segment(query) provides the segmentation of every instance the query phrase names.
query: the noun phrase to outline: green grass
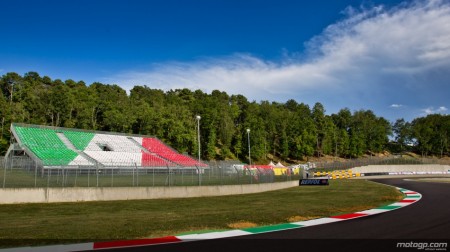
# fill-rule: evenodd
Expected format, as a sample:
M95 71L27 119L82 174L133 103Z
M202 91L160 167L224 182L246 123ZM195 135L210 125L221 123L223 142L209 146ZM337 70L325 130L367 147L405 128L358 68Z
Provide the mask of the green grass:
M422 182L426 182L443 183L450 183L450 178L446 177L447 178L429 178L413 179L408 179L411 180Z
M250 223L254 226L261 226L285 223L306 219L325 217L358 211L385 205L400 199L402 195L396 189L363 180L338 180L330 182L330 186L302 186L276 191L245 195L178 199L121 201L72 203L32 204L0 205L0 247L22 246L93 241L155 237L206 230L221 230L252 227L248 226L239 227L240 223Z

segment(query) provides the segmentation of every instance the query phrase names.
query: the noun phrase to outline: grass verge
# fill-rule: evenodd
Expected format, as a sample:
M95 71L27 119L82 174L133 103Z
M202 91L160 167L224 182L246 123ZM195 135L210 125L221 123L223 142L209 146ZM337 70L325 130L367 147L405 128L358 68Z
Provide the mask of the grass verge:
M407 179L410 180L421 182L427 182L444 183L450 183L450 178L422 178L418 179Z
M276 191L245 195L178 199L69 203L0 205L0 247L25 246L64 243L158 237L183 233L194 233L203 230L221 230L234 229L240 225L267 225L332 216L357 211L369 209L397 201L403 197L395 188L363 180L336 180L330 182L330 186L302 186Z

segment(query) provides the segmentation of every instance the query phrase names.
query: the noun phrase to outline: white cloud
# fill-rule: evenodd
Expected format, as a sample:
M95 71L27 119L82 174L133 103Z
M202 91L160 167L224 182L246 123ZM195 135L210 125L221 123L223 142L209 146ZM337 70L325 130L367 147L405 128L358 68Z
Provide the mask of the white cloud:
M155 66L150 72L127 72L117 77L122 80L117 83L122 83L131 87L137 84L150 84L152 87L164 89L187 88L211 91L215 89L224 90L231 93L238 94L243 93L253 98L258 93L269 93L273 94L282 93L288 94L294 85L297 89L311 90L326 86L335 81L333 76L326 73L327 64L294 64L284 65L271 62L267 62L249 55L237 54L225 59L214 59L191 63L171 63L167 65L163 65Z
M439 108L435 109L433 108L435 107L430 107L423 109L422 108L423 115L434 114L444 114L449 110L444 106L440 106Z
M418 103L423 102L436 94L449 93L450 65L450 5L449 1L429 0L403 4L391 9L386 9L382 6L360 10L348 7L345 19L326 28L323 33L307 42L307 51L303 53L304 58L288 58L281 62L266 61L249 54L237 54L222 58L205 59L193 62L172 62L153 65L149 70L133 71L125 71L118 75L110 77L108 81L119 84L129 90L135 85L144 85L165 90L180 88L199 89L209 92L215 89L223 90L231 94L242 94L251 99L260 100L275 100L295 98L308 101L318 101L333 104L342 108L350 105L372 107L394 101L404 103L413 99ZM398 103L390 107L401 107Z
M404 106L401 104L393 104L389 106L392 108L400 108Z

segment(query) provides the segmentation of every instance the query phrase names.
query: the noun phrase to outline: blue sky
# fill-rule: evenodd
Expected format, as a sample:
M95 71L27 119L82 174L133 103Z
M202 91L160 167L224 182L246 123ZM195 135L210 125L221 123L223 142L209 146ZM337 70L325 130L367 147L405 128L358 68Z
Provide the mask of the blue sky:
M167 90L178 88L200 89L209 93L216 88L231 94L243 94L250 100L286 102L289 98L309 105L321 101L330 115L347 106L350 110L369 109L392 121L398 118L409 120L432 113L448 114L450 87L450 2L445 0L398 1L394 0L291 1L253 0L122 0L34 1L19 0L11 1L1 0L2 16L0 42L0 75L10 72L24 73L34 71L55 79L83 80L88 84L97 81L110 84L117 84L128 90L137 84Z

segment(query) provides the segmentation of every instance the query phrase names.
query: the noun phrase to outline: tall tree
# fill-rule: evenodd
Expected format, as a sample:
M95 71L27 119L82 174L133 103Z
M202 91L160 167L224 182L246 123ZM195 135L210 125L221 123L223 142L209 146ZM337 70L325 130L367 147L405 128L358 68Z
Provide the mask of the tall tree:
M393 131L395 140L399 146L401 152L405 150L407 146L411 143L412 132L411 131L411 125L408 121L407 123L402 117L401 119L397 119L393 125L392 126Z
M317 102L314 106L312 110L312 117L316 125L317 130L316 133L317 133L316 138L316 152L319 157L323 153L322 146L323 141L326 134L325 110L324 106L321 103Z

